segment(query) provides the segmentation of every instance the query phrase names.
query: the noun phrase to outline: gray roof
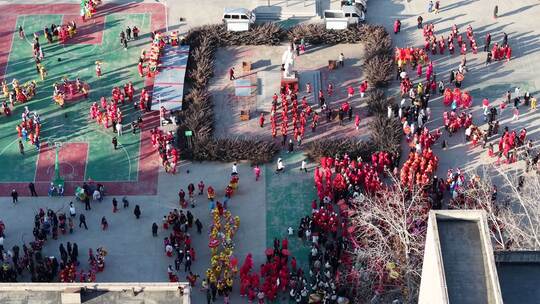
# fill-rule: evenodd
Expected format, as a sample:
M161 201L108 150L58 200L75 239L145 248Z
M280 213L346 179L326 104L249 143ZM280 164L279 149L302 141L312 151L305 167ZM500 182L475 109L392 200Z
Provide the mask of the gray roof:
M506 251L504 252L495 252L496 263L502 295L505 304L518 304L539 303L540 301L540 275L540 252L536 251Z
M0 304L51 304L74 303L63 301L69 298L73 298L80 299L80 303L91 304L190 304L189 296L190 290L186 283L175 283L128 283L124 284L118 283L93 283L85 284L69 283L65 284L61 283L10 283L8 284L0 284Z

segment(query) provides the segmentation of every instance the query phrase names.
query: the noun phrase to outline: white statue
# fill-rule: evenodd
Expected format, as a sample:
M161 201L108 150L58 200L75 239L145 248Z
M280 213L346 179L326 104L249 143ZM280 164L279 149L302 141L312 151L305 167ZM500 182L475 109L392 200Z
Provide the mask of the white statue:
M294 68L294 56L295 58L294 50L292 46L288 47L287 47L286 51L283 53L282 58L282 63L284 70L283 74L283 78L295 78L295 75L293 70Z

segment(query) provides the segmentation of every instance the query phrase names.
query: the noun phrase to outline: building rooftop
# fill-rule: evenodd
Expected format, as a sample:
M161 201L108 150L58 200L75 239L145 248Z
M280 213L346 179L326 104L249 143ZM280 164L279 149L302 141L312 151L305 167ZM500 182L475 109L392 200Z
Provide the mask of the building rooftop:
M537 303L540 301L540 276L540 252L536 251L504 251L500 252L495 252L495 257L496 263L502 295L505 304L514 304Z
M419 299L419 304L428 303L493 304L503 303L490 238L485 212L478 210L463 211L459 210L439 210L437 211L430 211L427 231Z
M190 304L190 289L188 285L184 283L135 283L131 284L117 283L92 283L88 284L66 283L15 283L13 284L0 284L0 303L5 304L80 304L78 303L90 304Z
M484 255L477 221L465 220L442 220L438 219L437 222L444 270L450 303L488 303L488 293L491 288L487 288L489 274L486 270L484 263Z

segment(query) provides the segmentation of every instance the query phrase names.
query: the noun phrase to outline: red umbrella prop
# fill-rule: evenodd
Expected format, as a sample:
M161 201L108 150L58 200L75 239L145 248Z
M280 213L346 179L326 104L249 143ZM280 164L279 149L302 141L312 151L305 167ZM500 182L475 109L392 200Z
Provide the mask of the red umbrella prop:
M273 255L273 251L274 252L272 248L269 248L265 250L265 254L268 256Z
M290 253L287 249L283 249L282 251L282 255L287 256L291 255L290 254Z

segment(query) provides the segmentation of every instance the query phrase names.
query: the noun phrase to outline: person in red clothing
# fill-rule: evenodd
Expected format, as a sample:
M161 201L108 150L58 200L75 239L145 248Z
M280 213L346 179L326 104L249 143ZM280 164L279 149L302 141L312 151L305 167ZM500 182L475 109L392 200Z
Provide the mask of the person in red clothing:
M394 23L394 33L396 34L400 32L401 24L400 20L398 19L396 19Z
M259 180L261 171L260 167L257 164L254 169L255 179L257 181Z
M263 128L265 120L264 115L264 113L261 113L259 119L259 124L261 128Z
M134 88L132 83L130 80L127 85L126 95L129 99L130 102L133 102Z
M205 186L204 182L201 180L198 185L199 193L197 194L201 195L203 194Z
M364 80L360 86L359 89L360 93L360 97L363 98L364 98L365 92L366 92L368 88L368 84L367 80Z
M348 97L349 98L353 97L354 93L354 88L351 86L350 85L347 89Z

